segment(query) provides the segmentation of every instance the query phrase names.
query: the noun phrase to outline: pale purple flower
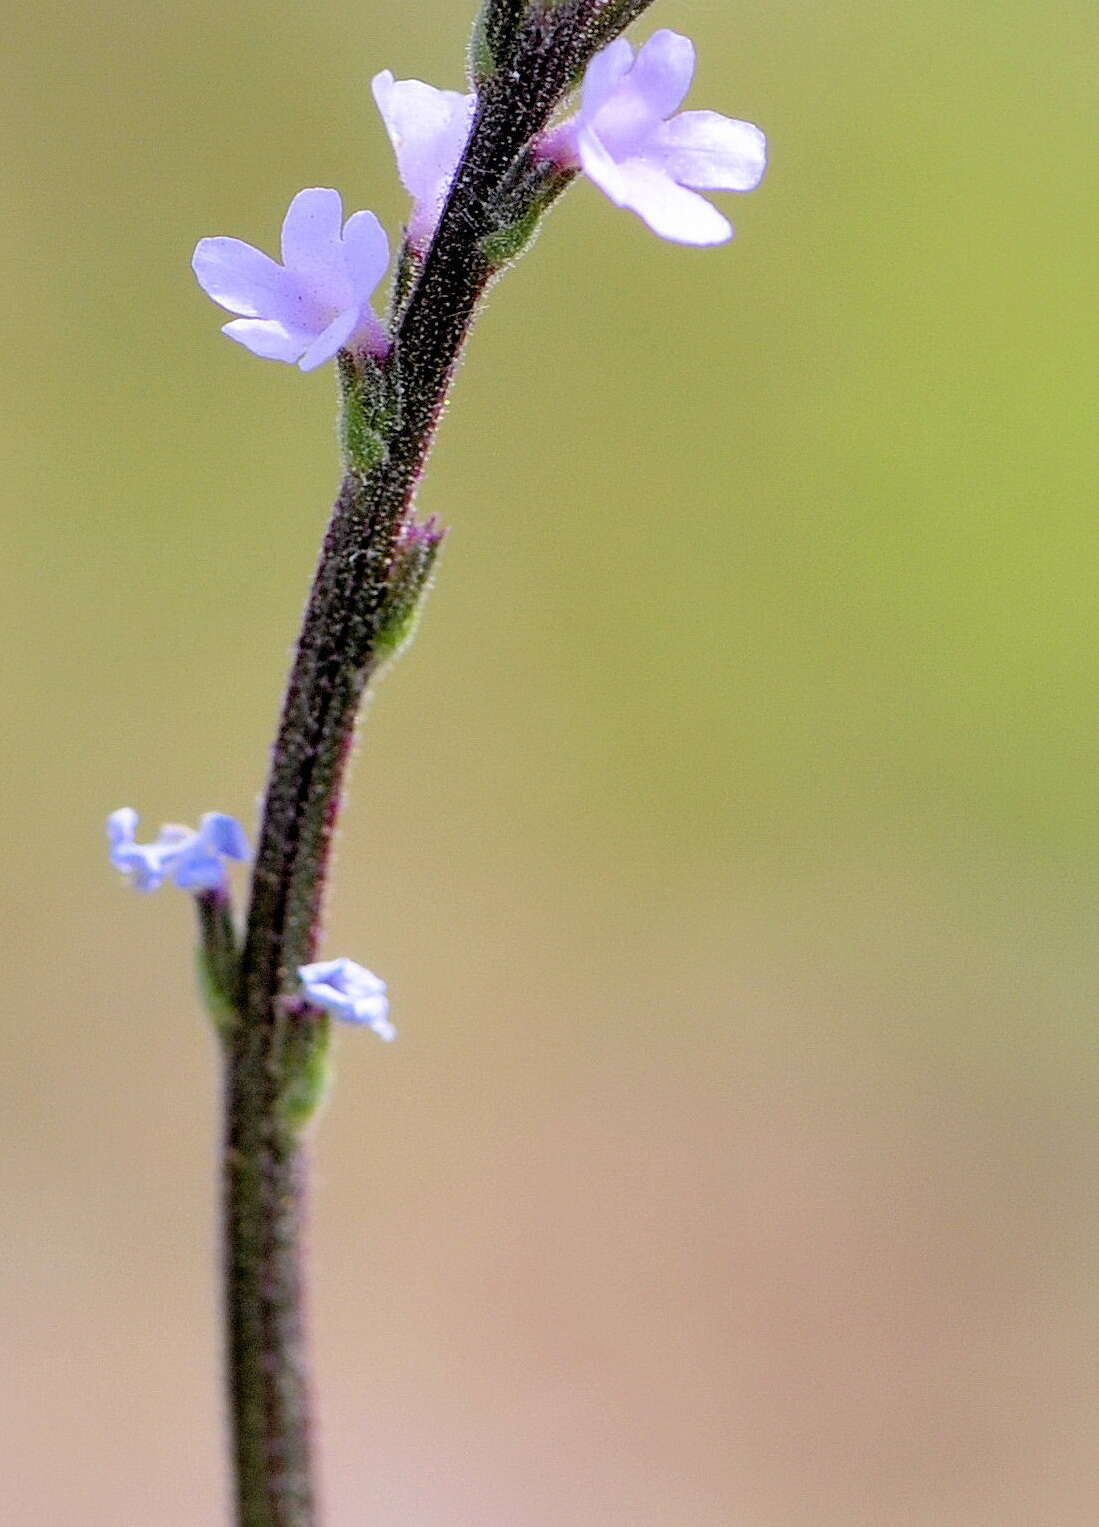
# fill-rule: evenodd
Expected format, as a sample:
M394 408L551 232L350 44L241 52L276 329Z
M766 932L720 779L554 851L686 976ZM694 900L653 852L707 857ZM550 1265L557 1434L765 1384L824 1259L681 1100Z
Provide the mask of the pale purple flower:
M766 165L765 135L756 126L708 111L676 112L689 88L695 68L695 49L689 39L666 29L656 32L635 56L631 44L621 37L593 57L585 73L579 114L543 136L538 145L543 155L564 167L579 168L617 205L633 210L659 236L684 244L712 245L732 237L732 225L698 190L749 191L759 184Z
M472 122L475 96L435 88L416 79L397 81L388 69L373 77L372 91L395 152L400 179L414 201L406 233L412 246L422 251L431 240L467 140Z
M342 1020L369 1027L383 1040L394 1040L397 1031L389 1021L386 983L360 965L346 958L334 960L314 963L300 967L298 973L304 995L312 1003L327 1010Z
M214 301L240 317L224 326L223 332L259 356L294 364L308 372L334 357L342 348L384 355L390 346L388 338L371 305L371 297L389 263L387 236L372 211L355 212L344 225L340 193L327 187L301 190L292 200L282 226L282 265L244 241L228 237L205 238L197 244L192 263L199 285Z
M110 814L106 824L111 862L141 891L153 891L169 878L181 889L191 891L212 891L222 887L227 879L223 858L245 860L250 850L244 831L235 819L222 813L204 814L198 831L175 824L163 825L155 842L140 845L135 840L139 814L131 808L122 808Z

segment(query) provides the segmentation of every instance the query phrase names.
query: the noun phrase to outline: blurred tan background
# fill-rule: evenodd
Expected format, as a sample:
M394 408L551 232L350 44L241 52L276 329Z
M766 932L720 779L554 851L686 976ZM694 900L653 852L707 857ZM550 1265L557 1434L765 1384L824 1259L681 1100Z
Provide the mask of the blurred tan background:
M701 55L692 103L759 121L773 149L765 188L728 205L740 238L711 253L666 246L581 184L480 324L421 499L454 529L418 645L378 693L353 778L325 953L359 957L390 980L400 1043L341 1033L339 1089L318 1134L313 1299L328 1520L337 1527L1089 1527L1099 1498L1099 724L1094 101L1099 19L1093 0L725 4L659 0L647 22L691 32ZM404 205L367 83L378 68L460 87L465 4L16 3L4 61L6 306L3 399L5 960L2 1516L17 1527L199 1527L224 1521L212 1185L217 1115L214 1052L190 992L190 910L182 896L127 894L105 866L102 816L129 802L149 825L223 808L252 823L285 665L336 473L332 379L259 362L224 340L187 267L197 237L230 232L272 249L286 201L301 185L330 184L395 227Z

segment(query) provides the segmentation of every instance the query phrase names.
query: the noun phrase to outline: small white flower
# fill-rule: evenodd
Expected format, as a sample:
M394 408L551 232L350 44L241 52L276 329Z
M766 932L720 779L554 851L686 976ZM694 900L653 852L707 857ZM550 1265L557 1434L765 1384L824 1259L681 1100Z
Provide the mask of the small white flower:
M389 1021L385 982L360 965L346 958L303 965L298 971L302 992L309 1001L347 1022L370 1027L383 1040L392 1041L396 1036L396 1030Z

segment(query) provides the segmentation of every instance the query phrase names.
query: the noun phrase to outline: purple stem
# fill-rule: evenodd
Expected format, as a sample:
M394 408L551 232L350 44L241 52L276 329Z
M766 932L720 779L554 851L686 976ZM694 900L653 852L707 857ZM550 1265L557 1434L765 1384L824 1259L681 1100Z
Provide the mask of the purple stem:
M342 782L363 690L386 653L395 617L395 557L408 542L414 495L471 322L497 268L492 262L493 239L562 189L532 180L525 148L546 126L587 56L603 9L595 0L569 0L552 8L533 5L509 46L507 64L481 86L471 135L432 246L401 312L385 380L400 401L384 438L381 460L370 471L347 471L335 503L308 602L273 751L255 865L237 995L238 1021L226 1027L223 1218L229 1398L236 1470L238 1527L313 1527L318 1521L310 1451L310 1409L303 1313L302 1236L307 1183L299 1123L285 1104L297 1067L323 1041L301 1026L311 1020L285 998L296 990L296 968L314 958Z

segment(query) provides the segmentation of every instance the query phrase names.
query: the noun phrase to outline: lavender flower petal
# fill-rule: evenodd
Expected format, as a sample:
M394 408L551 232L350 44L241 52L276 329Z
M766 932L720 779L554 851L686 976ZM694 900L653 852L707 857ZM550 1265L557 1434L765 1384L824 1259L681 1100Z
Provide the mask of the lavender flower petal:
M223 326L222 332L244 346L259 357L295 364L309 343L309 338L290 333L282 323L272 320L239 319Z
M281 234L282 263L285 267L301 275L311 271L325 277L341 267L340 254L342 216L342 201L338 192L330 188L307 188L297 193L291 202L283 222Z
M304 373L315 369L327 361L334 358L338 351L346 346L359 325L360 315L356 308L352 307L340 313L307 348L298 361L299 367Z
M700 190L751 191L761 182L766 166L766 138L755 124L728 118L712 111L688 111L660 124L652 138L653 151L665 172L681 185Z
M191 266L202 289L221 306L244 317L256 317L282 306L292 296L294 285L289 273L267 255L239 239L227 237L215 237L202 239L196 247Z
M586 70L581 92L581 115L589 121L613 94L632 67L634 59L634 49L626 38L620 37L593 57Z
M351 283L357 291L373 290L381 280L389 263L389 248L387 236L375 214L369 211L360 211L349 217L343 231L342 238L344 265Z
M205 814L198 831L176 824L163 825L155 842L143 845L134 841L139 818L131 808L120 808L107 818L107 833L111 862L140 891L153 891L170 877L180 889L193 891L218 889L225 884L224 858L245 859L249 852L247 838L238 821L221 813Z
M642 159L635 159L618 166L623 186L620 204L636 213L658 235L671 241L697 246L715 245L727 241L733 234L732 225L713 205L695 191L682 187L657 167Z
M303 993L308 1000L344 1021L369 1027L383 1039L388 1041L396 1038L396 1030L389 1021L386 984L368 970L347 958L318 962L300 967L298 973Z
M690 39L666 28L655 32L640 49L629 75L630 87L643 99L652 118L663 119L676 112L687 94L695 71L695 49Z
M247 837L241 825L235 818L223 813L208 813L203 816L200 826L200 835L217 853L242 862L248 858L250 851Z
M418 80L397 81L388 69L373 77L372 92L396 155L400 179L414 201L407 231L411 243L422 249L431 239L470 131L475 96L437 89Z

